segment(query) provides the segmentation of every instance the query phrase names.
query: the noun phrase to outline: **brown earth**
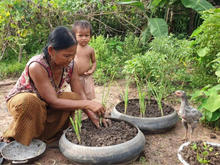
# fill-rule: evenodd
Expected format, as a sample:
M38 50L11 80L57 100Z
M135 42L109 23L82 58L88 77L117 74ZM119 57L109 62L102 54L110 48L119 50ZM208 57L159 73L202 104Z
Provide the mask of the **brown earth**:
M185 146L180 153L182 155L183 159L187 161L190 165L199 165L202 163L209 165L219 165L220 163L220 147L209 144L203 141L198 141L194 142L192 141L189 145ZM200 157L199 161L198 162L198 157Z
M138 161L134 162L133 165L138 165L142 164L147 165L181 165L177 157L177 151L179 147L183 142L181 141L184 136L185 132L184 128L179 120L175 127L171 130L165 133L159 134L145 135L146 139L145 154L147 158L142 158ZM0 135L2 135L3 131L7 128L10 123L12 118L8 112L5 103L4 97L14 85L9 82L15 81L12 79L8 79L0 82ZM48 148L45 154L38 160L32 163L38 165L63 165L70 164L75 165L69 161L60 153L58 148ZM195 130L194 135L192 140L200 140L212 142L220 143L220 131L215 131L212 129L203 126L203 125L199 124ZM118 81L118 85L115 83L113 83L110 89L109 96L107 102L107 109L109 113L116 104L120 102L121 96L120 90L121 91L120 87L122 88L126 86L124 81ZM101 102L104 88L103 86L96 86L96 99L94 100ZM137 90L132 86L129 91L129 98L137 98ZM179 102L174 101L175 105L172 106L176 109L179 108ZM8 85L1 85L7 83L10 83ZM5 162L6 165L10 163Z
M81 144L78 140L75 132L73 129L69 129L66 133L66 138L71 142L75 144L80 144L86 146L100 147L105 146L110 146L120 144L128 141L132 139L136 136L138 131L134 126L127 123L127 122L115 120L111 120L111 126L107 127L101 127L97 130L96 126L88 119L82 121L82 125L80 135Z

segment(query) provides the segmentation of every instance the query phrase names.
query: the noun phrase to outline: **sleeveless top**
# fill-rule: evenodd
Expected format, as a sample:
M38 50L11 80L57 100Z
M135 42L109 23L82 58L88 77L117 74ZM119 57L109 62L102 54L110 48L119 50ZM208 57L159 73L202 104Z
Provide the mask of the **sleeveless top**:
M54 88L56 90L57 94L61 93L63 88L64 89L67 85L68 84L70 84L71 77L73 72L74 65L74 61L73 59L67 67L64 67L63 72L59 86L57 88L56 86L52 76L52 72L50 66L47 61L43 53L39 55L33 56L27 63L23 72L15 85L6 97L6 102L12 97L16 95L17 94L27 92L31 93L35 93L39 96L38 97L42 99L39 93L30 77L29 72L29 67L31 63L36 62L40 64L44 67L48 74L51 84Z

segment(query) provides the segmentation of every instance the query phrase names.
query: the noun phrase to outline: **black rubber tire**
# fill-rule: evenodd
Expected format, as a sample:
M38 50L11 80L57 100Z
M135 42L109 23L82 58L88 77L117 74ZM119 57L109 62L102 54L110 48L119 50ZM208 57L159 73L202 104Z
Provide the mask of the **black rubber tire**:
M168 115L160 117L147 117L141 118L143 117L138 117L127 115L123 113L120 113L116 108L117 104L112 111L111 113L111 117L127 121L134 124L135 125L143 132L146 133L160 133L165 132L170 129L174 127L178 121L178 115L174 109L174 112ZM119 102L118 104L120 104Z
M138 132L136 136L132 139L126 142L119 144L110 146L96 147L91 147L79 145L77 145L71 142L67 139L65 135L65 130L59 141L59 148L62 154L71 161L80 164L92 165L94 164L98 165L117 164L123 164L131 161L137 158L141 152L144 148L145 144L145 138L143 134L137 127L132 124L132 125L138 129Z

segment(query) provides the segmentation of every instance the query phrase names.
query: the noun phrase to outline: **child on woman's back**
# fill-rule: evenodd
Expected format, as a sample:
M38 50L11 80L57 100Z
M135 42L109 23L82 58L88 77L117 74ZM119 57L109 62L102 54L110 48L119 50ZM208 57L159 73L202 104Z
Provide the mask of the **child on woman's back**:
M87 98L87 99L91 100L95 98L94 82L92 76L92 75L96 68L96 61L94 49L88 45L89 41L90 41L92 33L92 29L91 24L87 21L85 20L75 21L72 27L72 31L74 32L76 36L76 40L78 41L77 49L75 59L76 63L78 67L78 71L82 85L83 85L85 94Z

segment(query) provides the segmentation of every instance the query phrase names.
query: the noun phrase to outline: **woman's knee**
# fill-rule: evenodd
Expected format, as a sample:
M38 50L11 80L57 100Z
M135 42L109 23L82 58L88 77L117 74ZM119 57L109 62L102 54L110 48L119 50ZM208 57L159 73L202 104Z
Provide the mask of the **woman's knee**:
M40 107L46 107L46 103L44 102L39 98L38 98L36 94L30 93L22 93L18 94L10 99L8 103L8 108L10 109L12 108L25 110L26 109L36 109Z

